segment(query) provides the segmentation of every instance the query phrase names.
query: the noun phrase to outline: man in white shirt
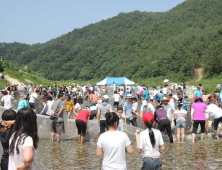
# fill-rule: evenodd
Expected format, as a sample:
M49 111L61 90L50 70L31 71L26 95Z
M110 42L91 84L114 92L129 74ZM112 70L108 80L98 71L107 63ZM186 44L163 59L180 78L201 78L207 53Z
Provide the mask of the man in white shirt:
M145 100L143 100L142 103L140 116L142 117L144 113L149 112L154 114L155 110L154 106L150 103L149 103Z
M177 95L173 95L171 99L170 100L169 104L170 104L173 110L174 112L175 110L175 102L180 99L178 97Z
M4 102L4 108L9 109L13 108L12 107L12 101L13 99L11 95L8 95L7 91L2 91L2 95L1 102Z
M167 97L164 97L161 101L162 105L160 106L163 106L164 110L168 111L167 112L167 116L170 121L174 118L174 114L175 108L174 110L168 101Z
M114 108L118 108L120 100L121 100L120 96L115 89L113 97L113 104Z
M215 138L219 139L219 137L217 131L219 123L222 121L222 109L216 105L216 101L214 100L209 101L211 102L211 104L207 106L208 110L209 117L213 118L214 120L214 128Z
M29 102L30 108L32 108L35 112L35 100L37 99L38 95L35 91L34 93L32 93L29 97Z
M44 107L41 112L40 114L45 114L43 115L51 116L52 112L51 114L51 108L54 101L50 101L49 98L49 96L44 96L43 100L44 102Z

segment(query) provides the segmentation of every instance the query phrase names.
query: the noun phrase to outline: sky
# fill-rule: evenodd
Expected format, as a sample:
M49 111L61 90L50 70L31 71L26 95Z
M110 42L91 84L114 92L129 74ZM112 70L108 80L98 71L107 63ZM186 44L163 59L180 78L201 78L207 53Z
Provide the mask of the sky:
M141 11L154 12L164 12L169 10L186 0L0 0L0 42L18 42L30 44L43 43L67 33L71 31L76 28L81 28L90 24L98 22L104 19L110 18L115 16L122 12L128 13L137 10Z

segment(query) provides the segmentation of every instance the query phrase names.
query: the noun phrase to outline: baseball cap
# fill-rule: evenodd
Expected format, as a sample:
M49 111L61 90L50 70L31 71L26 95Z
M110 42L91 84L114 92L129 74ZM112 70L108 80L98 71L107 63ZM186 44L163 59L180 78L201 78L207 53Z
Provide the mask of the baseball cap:
M144 123L153 122L154 120L154 115L152 113L148 112L147 112L143 114L142 119L144 122Z

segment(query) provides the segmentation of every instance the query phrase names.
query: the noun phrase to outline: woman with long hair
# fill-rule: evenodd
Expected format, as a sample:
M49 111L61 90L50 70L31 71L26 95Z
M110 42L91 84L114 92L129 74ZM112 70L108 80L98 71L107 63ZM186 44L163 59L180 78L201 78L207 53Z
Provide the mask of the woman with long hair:
M152 113L146 112L142 117L142 119L147 128L147 129L143 131L139 134L139 130L135 133L136 137L137 147L137 152L142 154L142 150L144 154L143 159L143 163L142 170L160 170L162 165L161 159L161 155L159 151L160 150L164 151L166 149L165 148L162 136L159 130L151 128L154 122L154 116Z
M133 154L133 148L130 140L126 133L117 130L117 129L119 125L119 116L114 112L108 112L105 114L107 129L108 127L108 131L100 135L99 140L98 138L97 148L96 152L97 156L104 156L102 165L102 169L117 170L126 170L127 168L125 156L125 153Z
M24 108L20 110L19 110L16 116L14 128L13 130L14 132L11 137L9 142L10 146L9 151L9 165L8 169L11 170L19 170L28 169L35 170L36 168L34 164L34 149L38 148L39 137L38 136L37 121L37 117L35 113L32 109L28 108Z
M179 144L180 142L180 133L182 136L182 140L181 144L182 143L184 142L185 134L186 121L187 115L187 111L185 110L183 110L183 103L178 103L178 110L175 111L176 126L177 128L177 139Z
M199 125L201 126L201 141L203 141L205 133L205 123L207 122L208 117L205 116L205 111L207 116L208 114L207 105L203 102L202 98L198 97L197 98L194 102L191 107L191 119L193 123L192 140L193 144L195 142L195 138L197 130ZM206 128L208 128L208 123L207 125L206 123L207 127Z

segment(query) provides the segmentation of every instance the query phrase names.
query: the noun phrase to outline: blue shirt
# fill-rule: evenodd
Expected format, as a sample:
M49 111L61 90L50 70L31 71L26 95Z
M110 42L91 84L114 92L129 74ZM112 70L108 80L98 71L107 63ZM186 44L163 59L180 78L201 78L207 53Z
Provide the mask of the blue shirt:
M219 99L219 105L221 105L221 101L222 101L221 97L220 97L222 93L222 90L219 94L218 101Z
M149 95L149 91L147 90L146 90L143 92L144 100L148 100Z
M19 101L17 110L19 110L23 108L28 107L27 103L25 99Z
M196 97L202 97L202 91L200 90L196 90L195 93Z
M132 104L134 103L125 102L123 107L123 111L127 112L126 113L126 118L129 118L127 119L131 118ZM133 118L135 118L136 117L133 113Z
M126 91L125 96L126 94L126 98L129 93L130 95L130 91Z
M159 93L155 98L155 100L162 100L163 99L163 95Z
M183 103L184 107L183 105L183 110L186 110L186 112L188 108L187 104L188 104L187 100L184 100Z

